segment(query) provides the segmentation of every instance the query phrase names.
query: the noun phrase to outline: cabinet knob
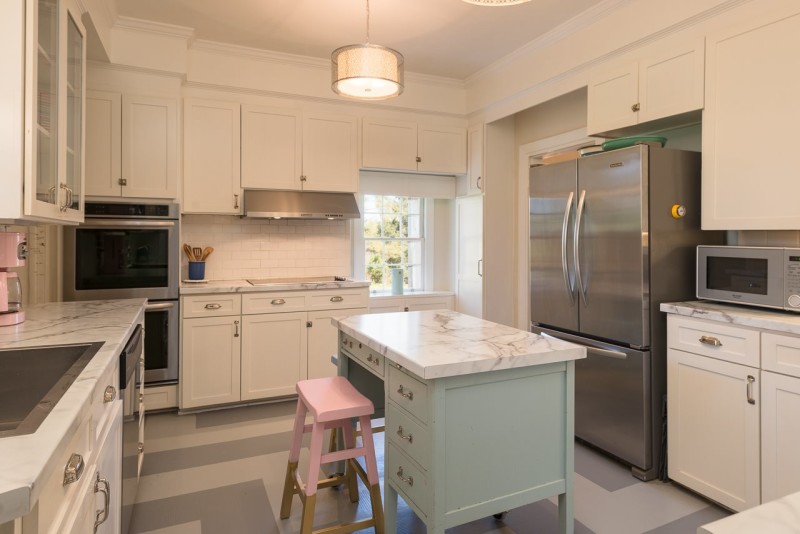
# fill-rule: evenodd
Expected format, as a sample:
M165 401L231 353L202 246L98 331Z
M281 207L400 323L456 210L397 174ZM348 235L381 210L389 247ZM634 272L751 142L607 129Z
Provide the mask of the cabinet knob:
M416 157L416 162L419 163L422 161L421 157L419 156Z
M303 182L307 181L307 177L305 175L301 175L300 177L300 181Z
M83 457L79 454L73 453L70 457L65 467L63 483L64 486L77 482L80 478L84 469L84 462Z
M103 402L106 403L112 402L116 397L116 390L114 386L110 385L104 390Z
M640 111L640 103L636 103L631 106L631 110L634 112L636 112Z
M404 307L404 312L406 312L410 311L409 307L407 306Z
M118 185L122 186L126 186L127 184L127 179L121 178L119 179L118 180Z

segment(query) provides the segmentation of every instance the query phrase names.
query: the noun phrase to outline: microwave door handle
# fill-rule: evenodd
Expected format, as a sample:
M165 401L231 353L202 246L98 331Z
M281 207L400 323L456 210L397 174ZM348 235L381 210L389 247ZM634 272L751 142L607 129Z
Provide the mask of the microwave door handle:
M571 191L567 200L562 226L561 243L561 254L562 270L564 278L565 288L569 297L571 306L575 304L574 289L570 283L567 256L567 236L572 203L574 196L574 192Z
M576 277L577 283L584 305L588 304L580 267L580 238L581 224L585 203L586 190L585 189L581 191L579 199L576 217L574 234L573 247Z

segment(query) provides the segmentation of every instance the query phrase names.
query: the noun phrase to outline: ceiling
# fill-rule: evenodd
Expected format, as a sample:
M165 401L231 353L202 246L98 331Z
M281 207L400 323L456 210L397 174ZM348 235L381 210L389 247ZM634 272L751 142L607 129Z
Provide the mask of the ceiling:
M370 42L394 48L405 56L405 71L440 76L463 80L539 36L549 31L595 5L602 0L536 0L515 6L495 7L476 6L457 0L371 0L370 5ZM116 4L119 15L193 28L196 38L299 55L328 59L335 47L366 42L366 0L171 0L106 0Z

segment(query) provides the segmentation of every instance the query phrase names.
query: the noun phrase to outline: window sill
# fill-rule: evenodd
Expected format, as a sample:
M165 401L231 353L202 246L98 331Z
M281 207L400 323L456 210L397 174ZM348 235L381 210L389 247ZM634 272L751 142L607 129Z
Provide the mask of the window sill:
M369 297L371 299L378 299L405 298L440 296L454 296L453 291L414 291L412 292L405 293L398 295L393 295L389 292L370 292Z

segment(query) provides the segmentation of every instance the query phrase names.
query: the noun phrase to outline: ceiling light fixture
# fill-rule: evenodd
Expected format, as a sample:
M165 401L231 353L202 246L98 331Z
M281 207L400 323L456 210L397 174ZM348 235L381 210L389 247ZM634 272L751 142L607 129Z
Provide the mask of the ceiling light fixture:
M332 90L339 95L366 100L379 100L391 98L400 95L404 88L404 58L400 53L390 48L369 43L369 0L366 0L366 43L340 47L332 52Z
M463 0L464 2L476 5L485 6L506 6L520 4L527 2L531 0Z

